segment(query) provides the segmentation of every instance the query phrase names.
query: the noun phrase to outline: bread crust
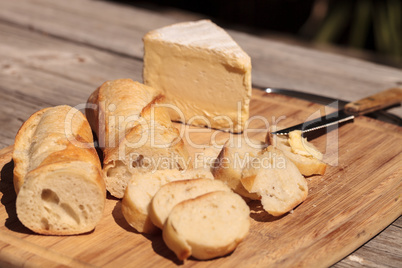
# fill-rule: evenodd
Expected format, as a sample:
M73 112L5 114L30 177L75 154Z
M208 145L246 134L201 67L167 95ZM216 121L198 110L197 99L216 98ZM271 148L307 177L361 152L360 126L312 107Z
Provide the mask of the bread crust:
M19 154L17 154L18 150L21 152L25 151L24 147L26 146L24 135L31 126L38 123L42 114L50 108L46 108L36 112L30 116L20 128L16 135L14 143L13 160L14 164L13 177L14 188L17 195L24 181L27 171L27 167L28 163L26 158Z
M17 215L25 226L38 233L56 235L62 235L75 234L89 231L93 229L102 216L106 193L104 180L98 155L94 147L91 129L86 119L81 112L69 106L62 105L43 109L33 114L22 126L16 135L13 154L14 166L14 185L17 196ZM70 173L85 185L89 185L93 192L96 200L94 200L98 207L92 221L83 226L79 224L65 230L52 229L51 226L47 228L40 228L38 222L30 222L25 215L29 205L24 203L24 199L29 198L29 193L35 192L33 188L37 191L53 191L55 195L61 196L60 189L52 188L51 181L58 181L54 178L56 173L60 178L60 184L67 180ZM46 205L42 196L34 196L39 205ZM76 193L86 191L76 185ZM69 202L69 200L60 200L60 202ZM78 165L83 172L77 170ZM88 174L83 174L86 169Z
M86 113L91 125L98 137L100 146L103 151L103 168L107 189L114 197L123 198L126 185L138 169L142 171L171 168L184 169L192 166L187 166L189 155L180 136L179 131L173 126L166 108L162 107L165 99L156 89L128 79L117 79L119 80L108 81L92 93L88 100L88 107L94 105L93 109L87 109ZM162 165L156 165L160 159L167 162ZM166 146L159 146L153 142L159 142ZM145 161L149 161L150 165L144 165ZM180 163L174 159L180 159Z
M153 88L129 79L117 79L105 82L92 93L88 98L85 113L93 131L96 133L100 148L105 148L116 147L126 131L129 131L133 123L138 119L143 108L160 94ZM122 125L118 122L119 118L124 121Z

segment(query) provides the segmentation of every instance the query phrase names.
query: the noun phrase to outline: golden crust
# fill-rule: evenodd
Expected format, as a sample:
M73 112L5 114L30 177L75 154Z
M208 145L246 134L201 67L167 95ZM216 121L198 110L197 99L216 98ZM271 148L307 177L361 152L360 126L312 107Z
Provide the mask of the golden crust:
M129 79L118 79L105 82L91 94L87 101L86 115L93 130L96 134L101 148L110 147L116 147L124 134L131 128L133 123L137 120L143 108L158 96L159 92L153 88ZM124 119L123 126L118 120Z
M16 135L14 145L13 161L14 163L13 178L14 188L17 195L24 181L24 178L26 174L26 170L23 169L24 163L24 159L15 156L15 151L19 149L22 150L25 145L24 139L24 135L28 128L30 128L34 123L34 122L38 121L42 114L50 108L46 108L36 112L30 116L20 128Z
M57 143L65 146L65 149L51 153L38 165L35 168L56 163L75 161L91 162L95 166L100 168L101 167L98 155L93 145L93 141L91 129L85 117L78 110L74 111L75 115L78 115L79 126L75 127L76 131L74 132L72 141L85 146L85 148L79 148L65 138L64 139L56 136ZM25 159L21 159L19 152L28 152L31 145L27 139L27 132L39 131L34 129L45 113L52 113L54 118L60 117L64 119L67 113L73 108L69 106L64 105L60 106L46 108L36 112L22 125L17 134L15 139L13 159L15 167L14 170L14 187L17 194L23 182L28 170L23 168ZM52 132L56 125L47 125L43 127L48 137L52 136ZM33 170L32 166L29 170Z

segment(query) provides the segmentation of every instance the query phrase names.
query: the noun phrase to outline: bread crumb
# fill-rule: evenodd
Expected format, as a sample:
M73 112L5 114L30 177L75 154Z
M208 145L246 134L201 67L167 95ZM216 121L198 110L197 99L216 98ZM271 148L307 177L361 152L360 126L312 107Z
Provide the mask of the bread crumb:
M355 255L351 255L347 258L351 261L356 262L362 265L364 264L364 259L362 259L362 258Z
M311 206L315 207L318 205L314 204Z
M293 214L294 210L292 209L293 210L289 211L289 214Z

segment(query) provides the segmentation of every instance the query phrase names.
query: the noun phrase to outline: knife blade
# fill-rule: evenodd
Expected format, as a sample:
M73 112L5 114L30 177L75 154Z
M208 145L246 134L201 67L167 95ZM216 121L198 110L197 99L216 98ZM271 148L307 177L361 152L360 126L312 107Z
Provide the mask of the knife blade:
M362 115L388 107L402 102L402 88L391 88L354 102L347 103L344 108L324 116L283 129L271 132L272 134L281 135L286 135L295 130L300 130L304 133L341 124L352 120L356 117Z

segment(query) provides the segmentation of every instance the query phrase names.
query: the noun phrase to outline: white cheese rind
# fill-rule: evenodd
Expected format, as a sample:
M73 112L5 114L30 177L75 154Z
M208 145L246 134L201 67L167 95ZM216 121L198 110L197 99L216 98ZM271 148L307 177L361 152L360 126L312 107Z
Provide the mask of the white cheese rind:
M169 109L172 120L184 122L189 124L227 130L231 132L241 132L249 116L249 105L251 94L251 59L225 31L208 20L176 24L152 31L144 36L144 83L162 91L167 98L167 102L177 108Z

